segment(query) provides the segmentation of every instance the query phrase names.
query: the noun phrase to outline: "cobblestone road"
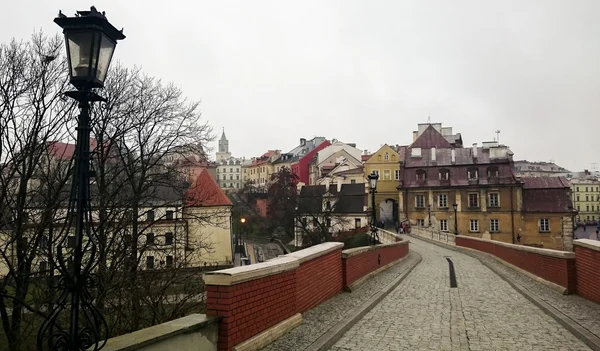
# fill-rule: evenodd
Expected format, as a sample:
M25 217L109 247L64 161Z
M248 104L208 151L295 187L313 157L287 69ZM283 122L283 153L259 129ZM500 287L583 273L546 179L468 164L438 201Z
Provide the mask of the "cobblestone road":
M587 346L520 294L504 281L474 258L411 237L410 249L419 253L424 259L396 289L345 334L331 349L335 351L348 350L558 350L590 350ZM446 256L454 262L458 288L450 288L449 266Z

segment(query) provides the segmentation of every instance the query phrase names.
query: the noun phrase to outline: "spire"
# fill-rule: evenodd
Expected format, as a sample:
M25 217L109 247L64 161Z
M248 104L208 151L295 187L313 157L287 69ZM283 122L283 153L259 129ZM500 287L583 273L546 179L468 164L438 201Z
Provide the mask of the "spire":
M219 149L218 147L219 152L226 153L230 152L229 151L228 139L227 141L227 139L223 127L223 129L222 135L218 143Z
M220 140L222 141L226 141L227 140L224 130L224 126L222 130L222 135Z

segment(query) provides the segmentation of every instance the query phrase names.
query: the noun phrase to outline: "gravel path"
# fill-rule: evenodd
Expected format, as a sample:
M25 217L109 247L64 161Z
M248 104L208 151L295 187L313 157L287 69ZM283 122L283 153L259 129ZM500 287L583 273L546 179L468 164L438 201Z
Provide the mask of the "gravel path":
M553 319L538 308L475 258L417 239L411 238L410 248L421 255L423 260L398 286L344 335L331 349L336 351L347 350L556 350L589 350L589 348ZM448 257L453 261L458 288L450 288Z
M408 254L410 256L403 261L368 279L355 290L351 293L343 292L339 294L307 312L303 313L303 322L301 325L266 347L261 350L266 351L287 351L302 350L306 348L337 323L347 316L353 309L359 306L409 268L418 258L413 254Z

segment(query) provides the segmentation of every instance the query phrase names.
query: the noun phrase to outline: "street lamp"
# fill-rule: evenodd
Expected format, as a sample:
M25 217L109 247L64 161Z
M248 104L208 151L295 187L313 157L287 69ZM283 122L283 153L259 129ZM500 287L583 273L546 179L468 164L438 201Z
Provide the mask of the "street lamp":
M458 204L455 203L451 206L453 206L454 212L454 227L455 235L458 235L457 217L457 212Z
M371 222L372 242L373 245L377 244L379 241L377 225L376 220L375 197L376 190L377 186L377 182L379 177L378 174L373 171L368 177L372 203L372 218Z
M103 13L98 12L93 5L89 11L78 11L74 17L68 17L61 13L53 21L62 28L64 32L69 70L70 82L77 90L64 93L79 102L80 113L78 120L73 181L66 220L58 242L55 263L60 275L58 286L61 291L51 312L40 328L37 339L37 349L66 350L100 350L106 343L108 332L106 321L94 303L90 291L95 286L92 274L97 265L98 250L95 231L91 224L92 214L90 199L90 117L89 113L90 102L106 100L91 90L103 86L117 41L125 38L123 33L110 24ZM66 258L63 249L67 247L68 239L74 228L75 244L71 252L70 257ZM67 321L60 317L68 315Z
M431 204L429 204L427 205L428 209L428 224L430 228L432 224L431 217Z

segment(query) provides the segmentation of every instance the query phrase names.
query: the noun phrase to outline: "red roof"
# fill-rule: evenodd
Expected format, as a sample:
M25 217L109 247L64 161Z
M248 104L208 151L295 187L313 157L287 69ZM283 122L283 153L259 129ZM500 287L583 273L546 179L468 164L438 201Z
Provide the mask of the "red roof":
M48 142L48 151L51 156L57 159L72 159L75 151L75 144L64 143L60 142ZM95 138L90 138L90 148L92 152L97 146L97 142Z
M436 148L451 148L452 146L444 136L439 132L430 124L413 143L411 146L413 148L421 148L425 149Z
M272 156L275 151L269 150L269 151L252 161L251 166L252 166L264 163Z
M187 191L185 201L186 206L197 207L228 206L232 206L232 203L221 188L217 184L216 182L206 170L202 170L192 185Z

